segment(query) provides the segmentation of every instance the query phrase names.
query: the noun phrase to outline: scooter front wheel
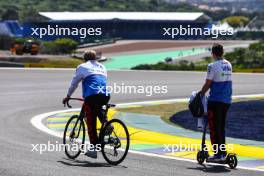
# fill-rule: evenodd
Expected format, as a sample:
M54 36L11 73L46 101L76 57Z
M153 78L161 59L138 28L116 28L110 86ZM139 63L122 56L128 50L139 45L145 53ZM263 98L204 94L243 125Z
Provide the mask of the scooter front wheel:
M199 151L197 154L197 160L199 164L203 164L206 158L206 154L205 151Z

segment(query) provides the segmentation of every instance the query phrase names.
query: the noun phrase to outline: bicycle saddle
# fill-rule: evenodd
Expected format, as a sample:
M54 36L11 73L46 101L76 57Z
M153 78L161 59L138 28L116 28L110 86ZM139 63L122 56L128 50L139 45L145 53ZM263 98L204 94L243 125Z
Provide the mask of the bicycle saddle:
M117 105L113 104L109 104L105 105L109 108L111 107L115 107Z

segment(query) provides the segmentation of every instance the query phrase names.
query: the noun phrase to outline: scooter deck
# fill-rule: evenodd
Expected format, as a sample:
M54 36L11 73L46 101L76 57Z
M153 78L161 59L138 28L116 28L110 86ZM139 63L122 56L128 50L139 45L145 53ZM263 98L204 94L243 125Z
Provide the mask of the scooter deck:
M215 161L211 160L213 161L208 161L208 159L206 159L206 163L211 163L224 164L228 164L226 160L222 161Z

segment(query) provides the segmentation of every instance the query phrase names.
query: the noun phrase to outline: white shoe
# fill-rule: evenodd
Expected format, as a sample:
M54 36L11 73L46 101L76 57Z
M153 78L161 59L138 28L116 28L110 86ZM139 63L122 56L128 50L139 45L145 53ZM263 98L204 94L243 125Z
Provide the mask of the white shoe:
M96 159L97 157L97 151L93 150L87 150L87 151L84 155L88 156L88 157Z

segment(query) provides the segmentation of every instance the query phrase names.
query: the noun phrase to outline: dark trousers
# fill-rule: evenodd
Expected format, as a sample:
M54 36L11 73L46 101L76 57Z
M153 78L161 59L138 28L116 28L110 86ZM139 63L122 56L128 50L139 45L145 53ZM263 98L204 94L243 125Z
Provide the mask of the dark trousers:
M209 125L211 142L214 147L213 149L218 155L225 154L226 156L225 141L225 126L227 114L230 104L219 102L213 101L209 101L208 104L208 121ZM220 145L221 147L222 150L220 150Z
M88 129L88 133L90 141L91 144L95 145L98 143L97 128L96 130L97 124L97 117L99 117L100 122L103 123L107 121L108 120L104 118L106 117L105 115L103 110L102 112L102 106L107 104L109 101L110 97L102 94L95 94L85 98L85 102L83 106L85 113L86 118L86 122Z

